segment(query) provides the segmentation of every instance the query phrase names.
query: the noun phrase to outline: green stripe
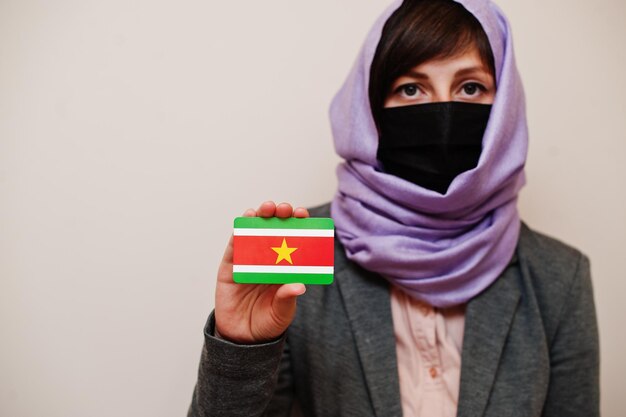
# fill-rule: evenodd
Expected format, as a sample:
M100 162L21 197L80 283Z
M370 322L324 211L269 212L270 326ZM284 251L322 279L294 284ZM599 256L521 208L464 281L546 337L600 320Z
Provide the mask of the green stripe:
M234 221L234 228L262 228L285 229L334 229L334 221L330 218L280 218L274 217L270 218L252 217L237 217Z
M315 284L327 285L333 283L333 274L299 274L277 273L246 273L237 272L233 273L233 282L244 284L281 284L292 283Z

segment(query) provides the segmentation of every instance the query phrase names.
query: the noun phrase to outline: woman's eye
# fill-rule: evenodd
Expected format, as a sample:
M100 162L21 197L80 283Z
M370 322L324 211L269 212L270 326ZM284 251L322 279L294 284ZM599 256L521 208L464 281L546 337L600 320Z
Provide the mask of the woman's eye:
M418 87L414 84L406 84L399 87L398 87L397 91L403 95L406 96L411 97L416 96L419 90Z
M477 83L468 83L464 85L463 85L462 89L464 93L470 96L474 96L477 92L481 91L485 91L485 88L481 85Z

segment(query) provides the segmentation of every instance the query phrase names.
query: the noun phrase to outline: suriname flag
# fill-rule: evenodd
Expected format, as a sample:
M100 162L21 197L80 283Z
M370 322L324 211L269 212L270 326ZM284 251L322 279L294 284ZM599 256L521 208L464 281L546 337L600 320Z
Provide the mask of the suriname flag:
M334 248L334 221L329 218L283 218L239 217L234 220L233 280L238 283L273 284L293 283L316 284L329 284L333 282Z

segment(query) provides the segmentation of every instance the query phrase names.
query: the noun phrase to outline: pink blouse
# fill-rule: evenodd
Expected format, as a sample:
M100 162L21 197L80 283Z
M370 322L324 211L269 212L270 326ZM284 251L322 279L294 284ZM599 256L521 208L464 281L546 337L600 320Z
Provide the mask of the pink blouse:
M465 316L465 305L447 309L439 309L413 299L392 285L391 296L391 304L395 336L403 417L427 416L432 417L456 417L460 380L462 343L463 339Z

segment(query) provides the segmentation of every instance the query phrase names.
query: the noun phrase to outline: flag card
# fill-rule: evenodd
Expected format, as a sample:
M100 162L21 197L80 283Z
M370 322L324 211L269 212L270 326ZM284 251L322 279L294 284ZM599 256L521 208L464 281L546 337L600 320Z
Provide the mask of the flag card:
M334 263L334 221L329 218L283 218L239 217L234 220L233 247L233 280L238 283L263 284L303 283L308 284L329 284L333 283Z

